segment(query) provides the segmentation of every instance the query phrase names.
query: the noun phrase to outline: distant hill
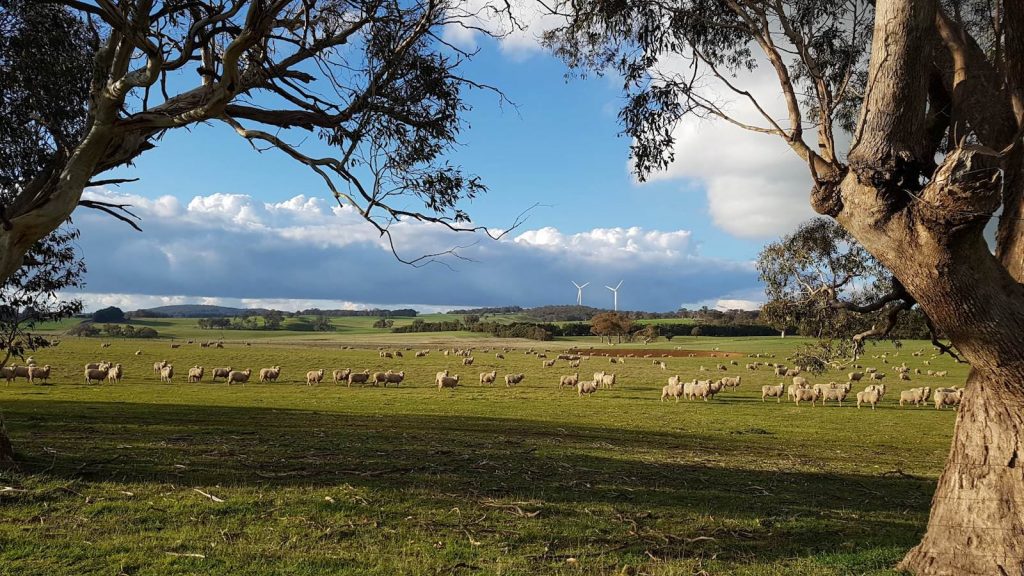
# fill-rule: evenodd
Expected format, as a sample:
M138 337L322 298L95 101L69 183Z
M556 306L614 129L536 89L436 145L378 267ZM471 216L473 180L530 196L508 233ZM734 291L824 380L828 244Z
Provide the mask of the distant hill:
M260 309L245 309L214 305L187 304L183 305L172 305L156 307L138 311L144 313L152 313L156 315L167 317L186 318L229 317L237 316L243 313L254 314L259 314L266 310Z

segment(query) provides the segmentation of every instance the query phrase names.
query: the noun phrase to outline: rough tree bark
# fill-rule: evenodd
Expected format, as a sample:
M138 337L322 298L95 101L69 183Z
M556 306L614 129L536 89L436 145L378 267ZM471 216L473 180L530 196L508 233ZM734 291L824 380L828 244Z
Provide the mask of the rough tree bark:
M1004 173L1020 174L1020 155L997 157L988 149L962 145L947 156L934 174L928 148L918 145L927 140L926 107L919 100L928 88L921 85L932 56L928 36L938 5L931 0L893 0L878 3L867 96L850 157L850 171L830 192L815 191L815 209L833 216L889 268L938 327L946 334L973 367L957 419L950 455L935 492L927 531L921 542L901 561L900 568L921 576L1024 575L1024 441L1024 288L1005 261L1020 258L1019 250L1007 247L996 258L983 238L983 228L1008 193ZM1020 235L1019 223L1001 235Z

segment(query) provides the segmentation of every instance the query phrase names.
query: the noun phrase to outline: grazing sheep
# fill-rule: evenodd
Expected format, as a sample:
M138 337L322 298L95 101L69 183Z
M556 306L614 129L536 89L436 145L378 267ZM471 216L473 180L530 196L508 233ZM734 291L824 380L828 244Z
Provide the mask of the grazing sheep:
M746 369L751 371L755 371L758 369L758 365L755 363L750 363L746 364Z
M307 372L306 377L306 382L307 386L309 386L321 383L325 373L325 369L321 369L313 371L313 370Z
M420 350L422 351L417 351L414 356L418 358L426 357L428 353L427 351L424 351Z
M474 357L464 357L462 363L464 366L468 366L472 365L474 361Z
M496 380L496 370L492 370L491 372L481 372L479 375L479 382L481 385L486 384L494 384Z
M814 406L816 401L820 398L820 392L812 388L797 388L794 392L793 397L796 405L799 406L801 401L805 402L810 401L812 407Z
M173 378L174 374L173 365L167 364L161 369L160 374L160 378L162 382L168 383L172 383Z
M196 365L188 370L188 374L187 381L190 383L194 383L201 382L202 378L204 374L204 367Z
M863 378L864 374L856 371L848 373L848 381L853 382L858 382Z
M259 382L276 382L280 376L281 368L280 366L272 366L274 367L260 369L259 374Z
M597 391L598 387L598 383L594 381L582 381L577 383L576 388L577 388L578 396L583 397L584 395L588 396L593 394Z
M27 378L30 384L34 384L37 379L41 380L45 383L49 379L51 372L51 366L47 365L40 367L32 365L27 367ZM116 367L118 371L118 377L120 377L120 364L117 364Z
M809 381L805 377L799 376L794 376L792 379L793 384L800 388L809 388L810 386Z
M784 383L780 383L777 385L766 385L762 386L762 402L764 402L765 398L773 397L777 398L777 403L780 403L783 395L785 391L785 387Z
M874 373L870 373L869 379L873 381L880 381L884 379L886 375L884 373L872 372Z
M141 356L142 354L142 350L137 350L134 354L137 356Z
M667 366L665 362L664 361L660 361L655 363L661 368L661 370L665 371L667 370Z
M577 372L571 375L564 375L560 376L559 387L575 387L579 382L579 373Z
M805 385L792 384L787 387L787 395L790 400L795 399L796 391L802 389L807 389L808 387L805 383Z
M404 380L405 375L404 371L398 372L393 372L389 369L385 374L386 378L385 387L389 384L394 384L397 386L401 384Z
M168 363L167 359L153 364L153 371L159 373ZM87 369L89 366L91 365L87 365Z
M224 368L213 368L211 382L215 382L218 377L222 378L226 380L231 372L233 371L232 367L228 367Z
M495 356L496 359L503 360L505 359L505 356L501 353L496 353Z
M944 377L947 375L948 371L944 370L942 371L936 371L934 372L934 376L939 377Z
M459 382L459 374L454 376L445 376L441 377L438 381L438 389L440 390L444 388L453 388L457 387Z
M870 374L875 373L877 372L877 368L871 367L866 367L864 370L865 373Z
M553 367L555 364L556 360L552 359L550 360L546 360L542 361L543 368L544 367Z
M901 381L910 381L911 379L908 373L904 372L899 372L898 376Z
M95 381L97 383L102 383L107 377L109 372L109 368L97 369L85 369L84 376L87 384L91 384Z
M798 376L801 372L801 370L799 367L795 367L787 370L786 369L785 376L790 377L794 377Z
M787 374L787 368L784 366L777 366L774 371L775 375L778 376L786 376Z
M934 398L934 404L936 409L939 410L944 406L957 406L961 403L964 390L964 388L940 388L935 391Z
M173 349L177 349L180 348L181 344L175 343L173 343L169 346Z
M441 379L441 378L449 375L449 371L447 369L436 373L435 379L435 383L438 383Z
M383 383L386 385L387 381L387 377L385 372L378 372L373 373L370 378L368 382L374 386Z
M883 390L875 386L869 386L863 391L857 393L857 408L859 409L864 403L871 405L872 410L874 410L876 405L878 404L884 394Z
M345 369L343 370L333 370L332 375L334 383L338 384L342 382L348 382L348 376L352 373L351 369Z
M824 405L828 400L837 401L841 408L843 402L846 398L850 389L844 386L836 386L832 383L834 385L827 388L823 388L820 392L822 405Z
M525 375L521 373L516 374L506 374L504 378L507 387L518 384L524 380Z
M368 370L364 370L364 371L360 373L352 372L348 375L347 386L351 387L352 383L366 384L370 379L370 374Z
M4 378L9 385L15 379L15 374L12 366L4 366L0 368L0 378Z
M227 382L229 385L237 382L241 384L248 382L252 372L251 368L243 371L239 371L235 370L230 372L227 377Z
M616 381L616 375L613 373L609 374L602 371L594 374L594 380L597 384L606 388L611 388L615 385ZM598 378L598 374L601 374L600 378Z

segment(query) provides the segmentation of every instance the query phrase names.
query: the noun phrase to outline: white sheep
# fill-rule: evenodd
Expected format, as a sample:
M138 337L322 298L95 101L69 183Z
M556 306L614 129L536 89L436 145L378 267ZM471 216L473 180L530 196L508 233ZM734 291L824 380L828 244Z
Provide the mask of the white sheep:
M543 368L544 367L552 367L554 366L556 361L555 359L550 359L552 360L546 360L542 361Z
M678 375L668 378L668 384L662 388L661 401L664 401L666 397L673 397L678 404L679 399L683 394L684 385L681 383Z
M492 370L491 372L481 372L479 375L479 382L481 385L486 384L494 384L496 380L496 370Z
M352 387L350 386L354 383L364 384L368 382L370 378L370 374L368 370L364 370L364 371L360 373L354 372L350 372L347 379L347 386Z
M468 366L472 365L474 361L474 357L465 357L462 362L464 366Z
M742 376L737 376L735 377L723 377L720 381L724 387L737 388L741 385Z
M173 379L174 373L173 365L167 364L161 369L160 374L160 378L162 382L168 383L172 383Z
M260 369L259 374L259 382L276 382L280 376L281 370L281 366L272 366L274 367Z
M943 406L957 406L961 403L964 390L964 388L957 388L938 388L934 394L934 405L937 410L942 409Z
M840 407L847 396L850 388L843 386L838 386L834 382L828 387L820 389L821 402L823 406L828 401L837 401Z
M98 369L100 368L87 368L84 372L84 376L87 384L92 384L94 380L98 383L102 383L107 377L109 372L109 368Z
M930 396L930 387L919 387L901 391L900 394L899 404L902 408L905 402L918 406L920 406L927 402Z
M219 368L213 368L211 382L215 382L218 377L222 378L226 380L231 372L233 371L232 367L223 367Z
M816 401L820 398L820 392L812 388L798 388L794 390L793 398L797 406L799 406L801 402L805 402L810 401L812 407L814 406Z
M774 397L777 398L777 402L780 403L785 391L785 387L784 383L780 383L777 385L765 385L761 387L762 394L761 398L763 403L766 398Z
M306 377L306 382L307 386L315 385L316 384L320 384L323 378L325 373L325 369L321 369L313 371L313 370L307 372Z
M944 370L942 371L935 371L934 376L939 377L945 377L948 373L948 371Z
M507 387L519 384L525 378L525 374L519 373L517 374L506 374L504 378Z
M346 369L342 370L332 370L332 376L334 383L339 384L342 382L347 382L349 374L351 374L351 369Z
M575 387L579 382L579 373L577 372L571 375L564 375L560 376L559 387Z
M251 369L247 369L243 371L234 370L229 373L227 377L227 382L229 385L237 382L238 383L243 384L249 381L252 371Z
M454 388L458 385L459 381L459 374L454 376L444 376L439 379L437 383L438 385L438 389L440 390L444 388Z
M855 371L848 373L848 381L853 382L857 382L862 379L864 375L862 372Z
M51 374L51 366L47 364L41 367L32 365L28 366L28 372L27 377L29 382L34 384L37 379L46 383ZM118 372L118 379L120 376L120 364L116 365Z
M578 396L582 397L585 395L592 395L597 391L598 387L598 383L595 381L582 381L577 383L577 388Z
M880 401L884 393L883 390L875 386L869 386L864 390L856 394L857 402L857 408L859 409L863 403L869 404L873 410Z
M404 371L396 372L389 370L385 374L386 378L385 387L389 384L394 384L397 386L401 384L404 380L405 375Z
M387 376L385 372L378 372L373 373L369 381L373 386L378 386L376 385L383 383L386 387L387 380Z
M196 365L189 369L187 379L188 383L196 383L201 381L204 374L204 367Z
M168 363L167 359L153 364L153 371L159 373ZM97 368L100 366L92 366ZM90 367L88 364L86 368Z

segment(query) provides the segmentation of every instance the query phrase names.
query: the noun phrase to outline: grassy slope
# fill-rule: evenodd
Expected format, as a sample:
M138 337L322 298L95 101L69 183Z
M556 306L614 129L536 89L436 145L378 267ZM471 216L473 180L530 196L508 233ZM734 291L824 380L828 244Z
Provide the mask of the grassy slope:
M932 368L951 369L950 377L897 384L877 411L759 402L760 384L778 382L765 371L744 374L744 386L709 403L658 403L666 374L641 358L616 367L621 384L585 400L553 385L566 366L544 369L535 357L511 351L503 362L482 351L471 369L434 351L428 358L380 359L375 351L270 341L218 350L187 346L172 351L166 342L117 342L101 351L96 340L70 339L35 358L58 367L54 386L0 385L0 406L24 462L21 472L0 473L0 508L0 574L537 574L617 574L626 566L647 574L691 574L703 569L712 574L884 574L923 531L931 492L948 448L954 412L894 407L900 387L961 383L967 369L932 359ZM153 360L172 359L180 372L193 363L239 367L284 366L280 384L243 386L160 384L150 370ZM409 383L397 389L299 385L307 368L405 368ZM685 338L659 346L786 353L796 340ZM125 363L127 380L119 386L81 385L79 365L103 357ZM475 386L476 374L494 367L499 373L525 371L527 382L514 389ZM429 385L435 372L447 366L471 385L442 393ZM715 359L669 359L670 373L697 377L697 366ZM924 343L909 343L898 359L922 366L910 353ZM613 367L596 359L584 364L586 372ZM225 501L213 502L196 488Z

